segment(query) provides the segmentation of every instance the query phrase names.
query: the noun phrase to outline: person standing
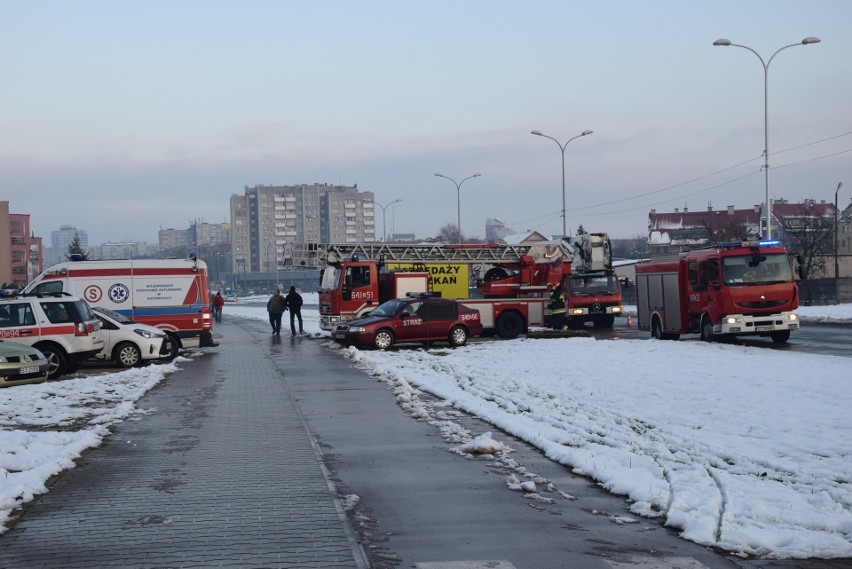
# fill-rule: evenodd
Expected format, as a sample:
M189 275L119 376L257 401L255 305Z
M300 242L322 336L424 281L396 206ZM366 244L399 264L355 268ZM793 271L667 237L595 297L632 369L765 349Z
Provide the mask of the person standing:
M269 321L272 327L272 335L280 335L280 329L283 312L287 310L287 302L285 298L280 295L280 289L276 288L267 303L267 309L269 316Z
M291 333L296 336L295 319L298 319L299 329L299 334L303 334L303 322L301 312L301 307L303 303L303 300L301 296L296 290L295 286L291 286L287 295L285 298L290 312L290 317Z
M222 311L225 301L223 297L220 292L217 292L213 299L214 316L216 322L222 322Z

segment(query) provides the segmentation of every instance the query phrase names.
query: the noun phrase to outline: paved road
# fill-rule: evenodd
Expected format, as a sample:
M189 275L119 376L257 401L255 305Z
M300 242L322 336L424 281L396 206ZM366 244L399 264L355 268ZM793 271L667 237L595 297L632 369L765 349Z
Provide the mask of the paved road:
M652 519L623 524L630 515L624 502L543 457L541 453L471 417L460 415L455 419L476 435L489 430L516 449L511 458L558 488L551 503L534 502L507 487L508 468L492 461L469 460L453 453L434 425L415 420L402 410L384 384L353 368L347 360L327 348L325 339L270 337L264 322L226 318L217 330L221 346L192 361L138 403L150 413L118 425L104 446L88 453L77 468L62 475L48 493L35 500L12 530L0 538L0 567L302 567L458 569L650 568L719 569L850 567L849 563L753 561L739 559L684 541ZM346 516L342 496L357 495L359 500Z

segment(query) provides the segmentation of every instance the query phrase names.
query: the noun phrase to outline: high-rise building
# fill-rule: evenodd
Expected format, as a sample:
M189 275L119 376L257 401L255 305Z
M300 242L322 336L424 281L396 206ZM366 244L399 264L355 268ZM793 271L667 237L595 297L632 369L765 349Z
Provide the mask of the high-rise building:
M339 186L327 184L288 186L246 186L244 195L233 194L230 201L231 217L233 269L234 273L265 272L294 263L291 253L293 244L312 243L359 243L375 241L375 214L373 192L359 192L356 186Z

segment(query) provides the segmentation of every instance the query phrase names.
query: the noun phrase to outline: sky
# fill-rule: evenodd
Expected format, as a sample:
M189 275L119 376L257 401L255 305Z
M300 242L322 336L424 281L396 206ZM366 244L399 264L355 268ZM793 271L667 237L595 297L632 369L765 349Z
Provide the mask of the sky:
M0 1L5 26L0 38L0 68L4 69L0 125L0 199L10 200L12 213L30 213L32 230L46 239L63 224L87 231L90 244L121 241L156 241L160 228L187 228L192 221L229 222L229 197L257 184L355 184L382 205L401 200L386 210L387 232L433 236L460 215L463 234L483 238L486 217L498 219L518 232L562 233L562 145L585 130L594 132L565 145L565 195L569 233L579 227L617 237L646 235L649 210L750 208L764 200L764 72L759 58L744 48L712 46L719 37L750 47L767 61L776 50L815 35L822 43L785 49L769 65L768 118L771 198L833 200L838 183L849 180L852 152L852 77L847 69L852 39L845 25L852 17L852 4L844 0L675 1L671 0L585 2L560 0L436 2L257 1L242 3L208 0L130 2ZM377 207L377 235L383 234L381 210ZM841 205L850 201L849 189L840 190ZM557 141L529 134L537 129Z
M688 540L742 554L776 558L852 557L852 503L850 445L852 393L848 388L848 358L694 341L562 339L518 339L467 344L456 349L370 351L336 346L320 329L315 294L305 294L305 331L387 385L404 411L439 428L453 452L489 458L515 470L506 480L508 490L523 492L532 500L576 499L512 461L510 434L540 448L550 459L600 483L604 489L629 499L630 516L620 516L617 523L640 523L643 517L661 518ZM142 412L133 405L151 387L211 349L189 351L170 363L0 390L0 525L9 520L15 508L47 490L46 479L75 466L74 459L109 436L109 425ZM471 433L420 396L426 391L438 397L440 403L483 418L493 429ZM800 307L803 322L832 320L852 325L852 304L827 307ZM223 318L266 319L265 306L227 303ZM684 374L702 360L713 361L713 374Z

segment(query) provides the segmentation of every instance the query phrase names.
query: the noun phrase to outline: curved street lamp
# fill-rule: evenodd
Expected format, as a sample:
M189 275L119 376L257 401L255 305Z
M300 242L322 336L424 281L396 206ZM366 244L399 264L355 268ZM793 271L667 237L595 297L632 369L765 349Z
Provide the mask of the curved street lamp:
M375 201L374 203L381 208L382 212L383 222L383 243L387 243L386 229L385 216L385 212L386 208L394 204L402 201L402 199L396 199L383 206L383 205Z
M458 240L460 245L462 236L460 222L460 188L463 183L467 180L472 178L481 176L482 174L477 172L470 176L461 180L458 184L454 179L441 173L436 173L433 175L440 177L445 178L453 182L457 189L457 218Z
M769 67L772 61L778 53L789 48L801 45L815 44L821 42L820 38L814 37L806 37L801 42L787 45L779 48L766 62L759 53L750 47L744 45L733 43L727 39L718 39L712 44L715 46L731 46L740 47L749 50L757 56L763 66L764 72L764 135L765 141L764 156L765 190L766 210L764 239L771 239L771 207L770 196L769 163L768 124L768 77Z
M568 237L567 230L566 202L565 181L565 149L570 142L578 138L592 134L593 134L593 130L585 130L580 134L571 138L562 144L556 139L537 130L532 130L531 134L547 138L553 140L561 150L562 156L562 201L563 239Z

